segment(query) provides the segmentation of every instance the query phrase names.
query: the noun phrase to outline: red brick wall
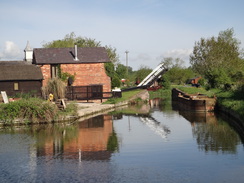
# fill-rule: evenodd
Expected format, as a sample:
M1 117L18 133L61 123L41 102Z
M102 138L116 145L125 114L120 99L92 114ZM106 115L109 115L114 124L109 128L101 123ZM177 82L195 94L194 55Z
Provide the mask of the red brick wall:
M50 65L44 65L40 67L43 75L43 86L46 86L49 78L51 78L51 72Z
M103 91L106 92L110 92L111 90L111 81L110 77L107 76L106 73L104 66L104 63L92 63L88 64L62 64L61 67L62 72L67 72L73 75L75 75L75 80L73 84L73 86L82 86L95 84L99 84L103 85Z
M103 85L103 92L110 92L111 90L111 79L106 74L104 63L91 63L87 64L62 64L61 67L62 72L66 72L76 76L73 85L74 86L84 86L88 85L99 84ZM48 81L48 80L51 76L50 65L44 65L41 67L44 79L43 84L45 87Z

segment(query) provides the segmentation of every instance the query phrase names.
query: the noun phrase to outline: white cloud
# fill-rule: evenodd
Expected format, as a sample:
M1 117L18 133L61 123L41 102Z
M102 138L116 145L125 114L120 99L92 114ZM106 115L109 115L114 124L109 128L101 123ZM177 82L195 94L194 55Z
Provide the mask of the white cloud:
M192 49L172 49L174 50L170 50L165 52L161 55L160 55L158 59L162 60L162 59L166 57L179 58L183 60L184 62L185 60L185 65L188 66L189 66L189 57L192 52Z
M14 42L10 41L6 41L4 44L3 48L4 49L0 50L0 59L3 60L8 60L19 59L23 59L24 54L23 53L23 52Z

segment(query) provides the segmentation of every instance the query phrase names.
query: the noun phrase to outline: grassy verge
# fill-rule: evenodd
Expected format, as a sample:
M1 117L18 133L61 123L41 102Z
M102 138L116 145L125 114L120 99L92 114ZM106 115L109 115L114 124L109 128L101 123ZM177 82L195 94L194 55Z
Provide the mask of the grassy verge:
M0 107L0 120L1 124L8 125L9 125L13 124L17 122L23 124L37 123L46 122L53 122L53 121L65 118L65 116L70 115L74 116L77 112L77 106L74 104L69 104L66 109L62 111L58 110L58 107L54 104L45 100L44 100L37 98L31 98L27 99L23 99L13 102L11 102L7 104L1 104Z
M142 90L137 89L139 90L134 90L130 91L122 92L122 97L120 98L111 98L109 99L105 102L102 104L115 104L126 101L130 99L134 96L142 91Z
M149 91L149 97L150 99L159 98L167 99L171 99L171 88L167 89L160 89L156 91Z

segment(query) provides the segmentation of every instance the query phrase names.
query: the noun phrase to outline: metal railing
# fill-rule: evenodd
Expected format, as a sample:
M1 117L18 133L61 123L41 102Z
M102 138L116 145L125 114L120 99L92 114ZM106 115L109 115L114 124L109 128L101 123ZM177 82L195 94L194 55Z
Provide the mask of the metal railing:
M89 86L68 86L67 89L66 94L66 98L69 100L87 100L87 102L90 100L101 100L102 103L102 99L106 99L114 97L121 97L121 92L103 92L103 88L102 85L91 85Z

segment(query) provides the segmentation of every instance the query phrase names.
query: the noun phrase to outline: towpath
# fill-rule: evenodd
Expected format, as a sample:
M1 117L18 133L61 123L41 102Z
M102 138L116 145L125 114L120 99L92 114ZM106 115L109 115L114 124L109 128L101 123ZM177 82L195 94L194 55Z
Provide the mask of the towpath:
M122 108L127 106L131 100L133 100L137 98L141 98L143 100L147 100L149 99L149 95L147 90L142 90L142 91L138 93L138 94L134 96L130 99L126 101L118 103L119 104L109 104L93 103L77 102L78 106L78 114L79 118L90 118L90 117L105 113L112 111L118 108Z

